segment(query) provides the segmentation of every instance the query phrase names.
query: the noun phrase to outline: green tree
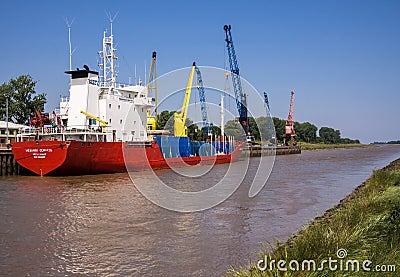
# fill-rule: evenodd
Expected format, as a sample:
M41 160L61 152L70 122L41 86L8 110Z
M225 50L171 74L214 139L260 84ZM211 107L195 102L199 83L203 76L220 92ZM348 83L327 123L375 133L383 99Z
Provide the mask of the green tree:
M349 138L341 138L340 141L340 143L345 144L360 144L360 141L358 139L354 140L353 140Z
M0 87L0 120L6 120L6 99L8 96L9 102L9 114L11 114L10 112L11 96L13 92L12 91L10 87L7 83L3 83ZM9 119L10 121L10 118Z
M236 140L240 140L243 136L244 134L243 129L239 123L233 120L229 120L225 125L225 134L228 136L233 136Z
M259 128L255 119L253 118L255 117L249 117L248 120L249 126L249 130L248 130L251 136L254 136L255 140L261 141L259 140L261 140Z
M273 120L271 117L261 116L256 119L256 122L259 129L260 136L262 141L266 141L266 140L270 142L274 142L275 132Z
M163 110L159 115L157 119L156 126L157 130L166 130L170 131L170 135L174 135L174 117L175 111L173 111ZM197 138L198 133L199 129L197 125L192 123L194 122L191 119L187 118L185 124L185 125L188 129L188 135L191 139L192 140L196 140Z
M42 93L36 95L35 87L37 82L33 80L30 75L22 75L14 79L10 79L8 83L3 83L0 87L0 98L1 102L0 109L0 116L3 120L5 117L5 99L8 98L9 102L9 121L20 124L26 124L31 117L34 113L35 109L39 110L39 112L43 112L46 101L46 94Z
M306 123L303 123L303 137L304 141L312 143L316 142L316 138L317 136L316 134L318 129L317 126L314 125L308 122L304 122Z
M319 131L319 135L323 142L327 144L333 144L340 143L340 131L338 130L334 130L333 128L325 127L321 127Z
M171 134L173 134L174 124L174 115L175 111L173 111L163 110L159 115L157 119L156 128L159 130L169 130Z
M283 138L285 134L285 128L286 122L285 120L274 117L273 116L273 120L275 129L276 137L278 141L283 141Z
M297 122L295 122L295 131L297 136L297 140L307 142L311 142L311 143L316 141L316 133L318 129L316 126L308 122L301 123Z
M194 141L198 139L197 136L198 136L199 128L196 123L195 125L192 120L188 118L187 117L185 124L186 127L187 125L187 129L188 137L193 141Z
M219 126L217 126L213 125L212 128L212 134L215 136L221 136L221 130Z

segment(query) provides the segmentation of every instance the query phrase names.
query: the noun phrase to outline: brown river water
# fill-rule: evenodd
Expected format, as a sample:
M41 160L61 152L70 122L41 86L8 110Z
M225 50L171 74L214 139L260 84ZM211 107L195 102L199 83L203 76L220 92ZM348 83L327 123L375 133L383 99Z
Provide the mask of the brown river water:
M336 204L371 175L373 171L400 157L400 146L388 146L304 152L300 155L277 156L272 173L266 185L255 198L248 198L249 185L246 180L232 196L220 205L202 212L182 213L166 210L151 203L138 192L127 174L67 177L50 177L20 176L0 177L0 276L76 276L80 275L99 276L221 276L232 265L236 267L257 260L256 254L262 243L276 239L284 241L315 217ZM170 170L163 170L158 173L165 179L174 178ZM213 184L213 174L206 177ZM189 181L186 186L194 186Z

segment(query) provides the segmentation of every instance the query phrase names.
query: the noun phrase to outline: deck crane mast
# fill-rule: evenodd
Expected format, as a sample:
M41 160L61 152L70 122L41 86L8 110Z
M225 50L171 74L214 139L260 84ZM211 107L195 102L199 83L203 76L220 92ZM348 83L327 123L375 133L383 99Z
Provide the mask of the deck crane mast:
M266 108L266 113L267 117L266 118L267 122L267 126L268 138L270 143L275 144L275 140L273 128L274 128L273 124L273 120L271 117L270 107L269 102L268 96L266 92L264 92L264 100Z
M182 105L181 111L179 113L175 112L174 115L174 136L179 136L186 137L187 135L187 127L185 126L186 118L187 120L188 107L190 99L191 92L193 79L196 65L195 66L195 62L193 62L185 94L184 101Z
M201 106L202 119L203 123L203 127L206 133L205 135L208 136L210 129L210 125L208 121L207 111L206 106L205 92L203 82L201 73L200 69L196 66L195 67L196 74L197 80L197 88L199 93L199 97Z
M224 25L224 28L226 36L225 40L228 52L230 68L235 95L237 108L239 113L239 121L244 131L246 136L249 136L248 131L248 113L247 108L246 97L242 90L241 79L240 77L238 64L232 39L231 29L231 25Z
M288 117L286 121L285 132L284 139L284 143L287 147L289 144L289 140L291 140L293 146L296 146L297 144L295 137L296 136L294 128L294 92L292 89L291 93L290 104L288 113Z
M156 60L156 54L155 50L152 54L152 62L151 60L149 75L147 84L148 92L154 91L155 103L155 115L152 116L151 113L150 108L147 112L147 130L154 130L156 129L156 125L158 114L158 94L157 81Z

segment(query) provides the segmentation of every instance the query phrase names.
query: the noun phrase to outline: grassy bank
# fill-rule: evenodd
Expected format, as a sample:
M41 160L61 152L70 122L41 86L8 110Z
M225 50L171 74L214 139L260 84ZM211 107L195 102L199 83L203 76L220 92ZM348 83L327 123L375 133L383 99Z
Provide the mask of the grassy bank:
M373 147L373 145L367 144L331 144L315 143L311 143L299 142L298 145L301 146L302 150L315 150L332 149L345 148L364 147Z
M268 256L268 264L272 259L276 261L283 260L287 261L286 267L288 271L279 271L276 266L263 271L259 270L255 264L243 269L232 269L227 275L232 276L400 276L400 158L383 169L374 172L372 176L343 200L335 207L327 211L323 216L316 219L288 241L282 244L275 244L270 252L260 251L260 259ZM303 261L309 259L316 261L316 271L310 270L296 271L289 268L289 262L293 260L299 261L300 269ZM332 271L326 263L321 271L318 270L323 260L329 260L330 257L339 261L343 261L343 270ZM359 260L360 270L355 272L350 262L345 271L347 260ZM344 249L348 252L345 258L339 259L337 255L338 249ZM361 264L366 260L373 262L366 265L366 269L371 268L371 272L364 271ZM386 271L395 269L390 265L395 265L396 272L375 272L379 269L383 269L384 264ZM307 262L304 268L308 269ZM297 265L293 263L293 269Z

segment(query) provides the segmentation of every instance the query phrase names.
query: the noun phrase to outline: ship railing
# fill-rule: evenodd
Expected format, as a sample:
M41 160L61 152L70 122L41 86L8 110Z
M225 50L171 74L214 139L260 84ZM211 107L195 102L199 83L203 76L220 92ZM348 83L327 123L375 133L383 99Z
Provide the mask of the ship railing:
M35 136L39 135L41 136L45 135L64 134L94 134L92 133L99 134L104 134L111 133L111 131L109 130L103 130L102 127L96 126L76 126L65 128L67 127L42 127L41 128L29 127L20 128L18 134L18 136L24 137L27 136Z

